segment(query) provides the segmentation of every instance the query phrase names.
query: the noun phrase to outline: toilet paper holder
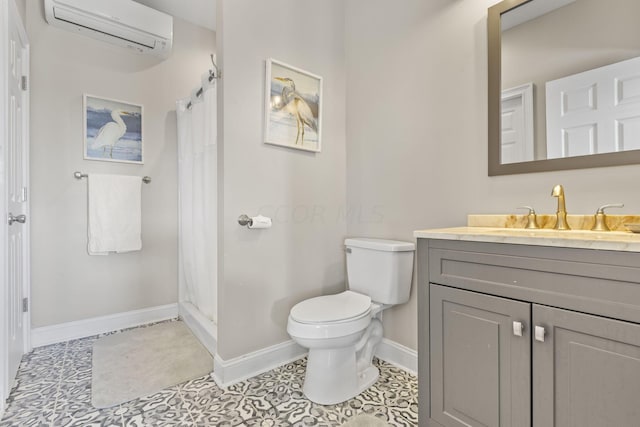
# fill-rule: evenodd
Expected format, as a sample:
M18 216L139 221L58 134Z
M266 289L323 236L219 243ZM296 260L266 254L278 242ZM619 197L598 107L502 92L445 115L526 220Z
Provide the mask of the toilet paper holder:
M271 218L260 215L253 217L248 216L243 214L238 219L238 223L243 226L246 226L251 229L264 229L271 228L272 224Z
M253 224L253 222L251 218L247 215L245 214L241 214L238 219L238 223L242 226L249 226Z

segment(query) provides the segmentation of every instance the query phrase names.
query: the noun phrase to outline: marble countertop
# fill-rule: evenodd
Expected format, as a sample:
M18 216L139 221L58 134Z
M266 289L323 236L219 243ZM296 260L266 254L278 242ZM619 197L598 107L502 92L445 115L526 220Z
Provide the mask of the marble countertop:
M604 232L597 232L586 229L567 230L563 231L545 228L531 230L522 228L513 228L512 223L497 226L500 222L495 220L496 215L490 216L492 220L490 226L482 226L483 222L478 220L478 215L469 215L469 223L474 226L420 230L413 232L416 238L469 241L526 245L560 247L635 252L640 252L640 234L620 230Z

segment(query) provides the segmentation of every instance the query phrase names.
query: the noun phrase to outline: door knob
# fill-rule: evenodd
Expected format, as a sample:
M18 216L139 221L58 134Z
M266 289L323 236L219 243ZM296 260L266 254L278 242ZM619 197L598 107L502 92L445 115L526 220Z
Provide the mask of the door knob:
M8 224L11 225L15 222L17 222L23 224L26 222L26 215L22 214L15 216L11 213L9 213L8 216Z
M545 334L546 332L544 327L540 326L535 326L535 334L534 332L535 339L536 341L543 342L545 341Z

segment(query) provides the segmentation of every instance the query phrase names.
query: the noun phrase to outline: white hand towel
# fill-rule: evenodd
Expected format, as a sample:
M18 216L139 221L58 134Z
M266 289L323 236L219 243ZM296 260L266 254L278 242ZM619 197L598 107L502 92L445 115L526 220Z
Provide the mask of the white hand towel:
M142 246L141 235L141 191L142 179L138 176L88 174L88 254L93 255L106 255L110 252L125 252L141 250Z

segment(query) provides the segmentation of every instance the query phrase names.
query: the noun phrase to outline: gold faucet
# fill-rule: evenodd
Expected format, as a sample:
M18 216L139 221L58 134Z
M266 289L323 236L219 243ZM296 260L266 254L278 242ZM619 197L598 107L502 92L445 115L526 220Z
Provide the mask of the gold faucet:
M594 216L594 225L591 230L594 231L611 231L606 222L606 216L604 210L608 208L623 208L625 204L608 204L600 207Z
M516 208L519 209L528 209L529 211L527 218L528 219L527 224L525 228L528 229L539 229L539 226L537 222L537 218L536 213L533 207L529 206L523 206L521 207Z
M557 230L569 230L571 229L568 224L566 219L567 215L566 209L565 200L564 190L562 185L556 185L553 189L551 195L558 198L558 208L556 213L557 217L557 220L554 228Z

